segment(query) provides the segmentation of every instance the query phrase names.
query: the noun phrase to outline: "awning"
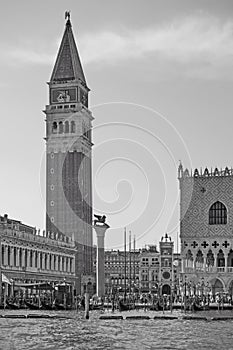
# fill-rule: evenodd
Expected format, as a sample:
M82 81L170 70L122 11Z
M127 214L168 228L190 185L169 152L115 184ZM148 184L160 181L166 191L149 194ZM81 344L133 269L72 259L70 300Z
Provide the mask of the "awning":
M2 273L1 277L1 281L4 283L10 284L11 286L11 281L8 279L6 275Z
M40 283L19 283L15 282L14 285L14 286L22 288L27 288L41 290L53 290L55 289L51 283L42 282Z

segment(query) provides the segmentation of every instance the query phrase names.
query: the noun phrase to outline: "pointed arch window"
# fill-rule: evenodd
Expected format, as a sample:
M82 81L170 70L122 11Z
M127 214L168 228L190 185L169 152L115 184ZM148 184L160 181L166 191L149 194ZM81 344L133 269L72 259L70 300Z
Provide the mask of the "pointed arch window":
M227 210L224 204L218 201L217 201L210 207L209 214L209 224L212 225L223 224L227 224Z

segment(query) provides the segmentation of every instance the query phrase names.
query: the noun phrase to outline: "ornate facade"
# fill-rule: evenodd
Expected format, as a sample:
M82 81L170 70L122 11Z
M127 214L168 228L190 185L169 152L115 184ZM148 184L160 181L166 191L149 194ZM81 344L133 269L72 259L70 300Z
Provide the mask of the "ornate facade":
M92 122L93 118L88 106L88 95L89 91L83 71L71 26L70 18L68 18L60 47L49 84L49 103L44 111L46 115L46 167L47 171L46 180L46 233L63 234L70 237L74 236L77 248L75 272L77 279L76 289L80 294L81 286L81 278L83 274L91 274L93 266L92 255L92 185L91 187L92 175L91 166L92 156L91 151L92 147L91 136Z
M3 285L0 289L0 293L4 292L6 296L11 296L25 286L36 283L49 283L53 285L66 282L74 291L76 277L75 276L75 257L76 249L74 240L63 235L52 237L45 234L41 235L39 231L32 227L15 220L9 219L7 215L0 216L0 269L3 277L1 281Z
M195 286L200 285L214 294L223 291L233 294L233 170L228 168L220 169L199 171L196 169L192 174L180 164L178 171L178 175L180 187L180 230L182 265L182 272L183 278Z

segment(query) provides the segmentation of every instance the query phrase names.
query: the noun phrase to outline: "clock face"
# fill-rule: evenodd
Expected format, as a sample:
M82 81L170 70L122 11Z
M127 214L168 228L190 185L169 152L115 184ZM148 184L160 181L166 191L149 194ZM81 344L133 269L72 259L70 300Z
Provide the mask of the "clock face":
M167 271L163 272L163 275L162 275L164 279L169 279L170 277L170 273Z
M51 102L54 103L59 103L76 102L77 100L77 89L75 88L72 88L68 89L55 89L51 91Z

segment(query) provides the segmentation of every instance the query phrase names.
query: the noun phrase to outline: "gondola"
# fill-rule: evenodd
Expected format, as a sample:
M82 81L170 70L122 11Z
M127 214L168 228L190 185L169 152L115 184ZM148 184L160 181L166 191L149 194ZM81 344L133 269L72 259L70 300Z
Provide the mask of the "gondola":
M172 309L175 310L180 310L182 308L182 304L180 303L175 303L172 305Z
M233 306L230 304L223 304L223 305L221 304L213 303L209 305L209 309L212 310L233 310Z
M34 310L38 310L42 309L42 306L41 305L26 301L25 299L24 301L25 305L30 309Z
M16 310L20 309L20 305L9 301L10 300L6 300L6 304L9 309L13 309Z
M120 311L127 311L135 309L135 305L131 303L126 303L128 302L124 303L121 299L118 303L119 312Z
M104 307L104 305L102 304L90 304L89 307L90 310L102 310Z
M202 305L200 305L194 302L192 306L193 311L202 311L209 310L209 306L208 304Z
M56 308L56 306L55 305L50 303L50 304L45 302L41 300L41 305L43 309L48 310L55 310Z
M71 305L67 305L56 302L55 304L55 308L58 310L62 310L66 311L67 310L71 310L72 308L72 306Z
M156 311L160 310L159 303L157 302L149 305L148 306L149 310L152 311Z

